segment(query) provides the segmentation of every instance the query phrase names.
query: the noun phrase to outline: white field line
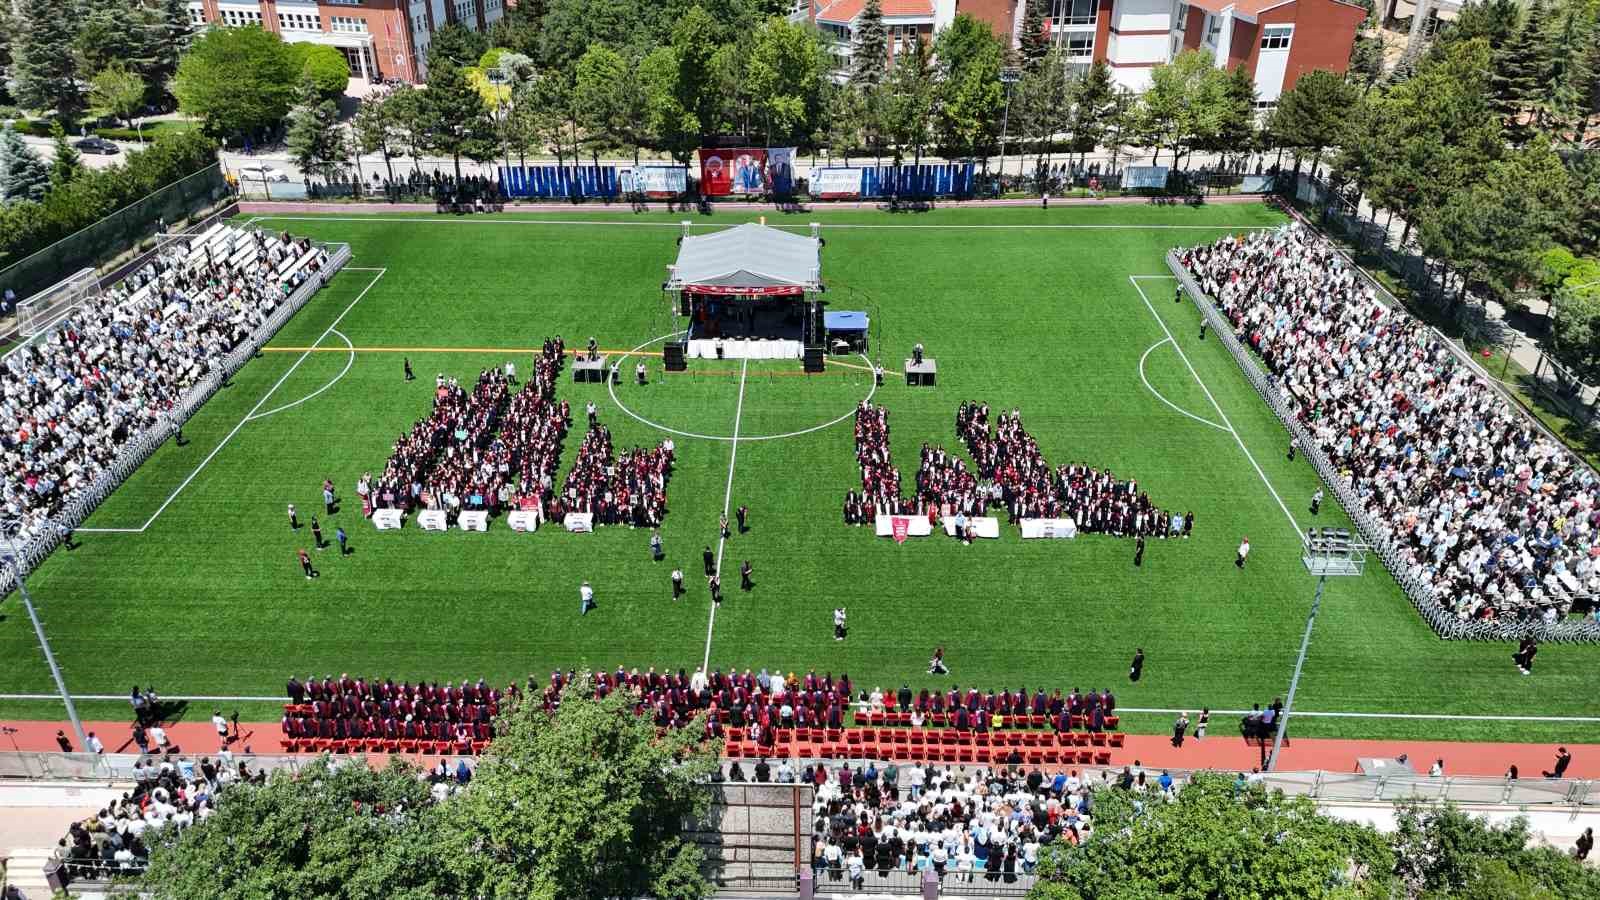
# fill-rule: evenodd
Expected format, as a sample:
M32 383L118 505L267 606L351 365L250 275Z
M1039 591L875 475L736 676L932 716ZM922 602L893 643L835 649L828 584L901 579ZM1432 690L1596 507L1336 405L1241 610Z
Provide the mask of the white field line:
M731 504L731 494L734 476L748 364L748 357L742 361L739 389L735 419L730 447L730 457L722 516L727 517ZM708 620L708 630L702 671L709 666L709 662L717 603L712 603ZM715 572L719 579L723 569L723 557L727 538L724 532L719 534L719 541L715 565Z
M1218 402L1196 370L1152 304L1140 285L1138 277L1130 276L1130 280L1146 306L1173 346L1195 380L1212 404L1226 428L1233 436L1237 444L1289 521L1297 536L1303 540L1304 535L1294 517L1238 434Z
M1157 342L1147 349L1141 357L1138 366L1138 373L1147 390L1163 403L1180 414L1201 423L1228 433L1230 429L1209 420L1193 414L1176 405L1163 396L1149 381L1145 373L1145 363L1151 352L1163 345L1171 342L1170 337Z
M570 219L562 220L506 218L432 218L422 215L418 217L282 215L260 216L261 221L375 222L450 225L548 225L664 228L681 229L681 222ZM822 229L869 229L874 230L917 229L972 230L1185 230L1230 231L1272 227L1261 223L1200 225L1178 224L1092 224L1088 223L1058 224L831 224L823 222ZM735 222L718 223L696 222L691 227L698 229L715 229L740 224ZM769 227L809 231L809 225L778 223Z
M1567 716L1500 714L1457 714L1294 710L1293 716L1355 719L1558 723L1600 723L1600 716ZM287 696L219 695L164 695L165 700L192 702L253 702L288 703ZM51 693L0 693L0 701L23 701L60 702L60 695ZM1192 712L1196 707L1150 708L1117 706L1117 713L1176 715L1180 711ZM80 701L128 701L128 694L74 694L72 699ZM1244 709L1212 709L1212 713L1220 716L1245 715L1251 711Z
M335 329L332 334L337 335L346 345L349 350L349 356L343 369L331 380L315 391L297 400L270 410L249 416L247 421L259 420L302 404L312 399L336 385L350 371L356 360L356 350L347 336Z
M88 533L141 533L147 530L184 489L188 486L223 448L255 415L277 390L311 354L309 347L266 393L260 398L256 404L177 487L145 523L136 529L124 528L111 529L83 527L76 530ZM335 330L340 321L358 304L387 270L379 269L377 274L312 344L312 349Z

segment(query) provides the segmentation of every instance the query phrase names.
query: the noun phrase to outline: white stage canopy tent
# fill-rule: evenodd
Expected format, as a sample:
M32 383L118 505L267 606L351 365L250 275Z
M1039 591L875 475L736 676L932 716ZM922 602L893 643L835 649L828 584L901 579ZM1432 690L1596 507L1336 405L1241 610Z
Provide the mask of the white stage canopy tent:
M687 235L682 239L676 263L672 268L666 289L702 294L753 295L800 294L821 290L820 273L820 241L817 237L797 234L755 223L746 223L728 229L704 234Z

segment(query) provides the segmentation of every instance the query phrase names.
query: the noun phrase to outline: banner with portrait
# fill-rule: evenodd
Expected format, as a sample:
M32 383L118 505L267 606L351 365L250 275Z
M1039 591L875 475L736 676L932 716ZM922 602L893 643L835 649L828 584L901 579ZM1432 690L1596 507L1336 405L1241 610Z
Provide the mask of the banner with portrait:
M766 150L758 148L729 148L723 149L703 148L698 151L701 173L700 192L702 196L719 196L760 194L767 192L766 169Z
M794 160L797 148L789 147L787 148L771 148L766 151L766 163L768 182L771 187L771 192L778 195L787 195L793 193L795 186Z

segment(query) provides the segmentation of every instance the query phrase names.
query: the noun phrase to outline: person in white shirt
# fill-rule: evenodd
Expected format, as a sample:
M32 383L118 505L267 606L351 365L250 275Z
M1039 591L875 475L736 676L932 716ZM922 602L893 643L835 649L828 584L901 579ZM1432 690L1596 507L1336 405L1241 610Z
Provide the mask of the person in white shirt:
M833 612L834 636L835 641L844 641L846 633L846 623L847 615L845 607L838 607Z
M157 747L164 750L168 745L168 738L163 728L157 724L147 729L147 734Z
M585 615L592 609L596 608L593 590L588 581L584 581L580 587L580 591L581 607L580 611L581 615Z
M220 739L226 744L228 732L228 725L227 721L222 715L219 710L214 710L214 714L211 718L211 722L216 730Z
M97 754L104 754L104 743L92 732L87 733L87 746L90 752Z
M1237 552L1237 557L1235 563L1236 567L1243 569L1245 565L1247 557L1250 551L1250 545L1248 537L1244 537L1238 547Z

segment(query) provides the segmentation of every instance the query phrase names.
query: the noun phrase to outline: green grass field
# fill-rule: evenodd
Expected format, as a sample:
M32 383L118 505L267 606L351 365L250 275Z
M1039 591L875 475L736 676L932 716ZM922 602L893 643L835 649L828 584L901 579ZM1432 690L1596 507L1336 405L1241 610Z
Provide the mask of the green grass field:
M1198 341L1196 309L1173 301L1171 279L1129 280L1163 274L1165 249L1279 221L1261 205L1196 208L950 209L915 215L819 211L783 224L825 223L824 276L833 308L869 310L890 371L919 339L940 362L939 388L913 391L892 379L874 397L891 409L896 459L909 482L924 440L955 448L954 411L964 398L1019 409L1053 464L1078 460L1137 478L1160 506L1197 513L1192 540L1152 542L1141 570L1132 567L1132 542L1105 537L1024 542L1007 526L1000 540L965 546L936 537L897 544L841 524L840 499L859 482L849 421L797 437L761 440L838 419L872 388L862 373L840 366L806 379L793 361L693 366L692 374L618 386L617 398L639 416L684 432L730 436L744 383L731 501L751 507L754 529L727 542L725 569L751 559L759 587L742 595L733 580L715 620L697 574L728 489L733 442L680 437L664 533L669 562L652 563L645 533L617 527L574 536L553 527L522 536L495 522L488 534L376 532L362 519L352 489L362 471L381 471L394 438L427 410L435 371L471 379L480 368L526 357L546 334L631 349L671 330L659 285L675 253L677 215L577 214L546 223L525 218L298 218L261 224L353 246L355 267L340 274L185 428L189 444L164 447L86 523L143 532L80 534L81 548L52 557L29 581L72 692L122 694L136 681L171 695L277 695L287 674L352 672L401 678L510 680L579 665L694 668L708 653L712 667L848 672L861 686L935 683L923 674L931 647L945 645L955 682L984 686L1114 687L1122 707L1237 709L1285 693L1313 588L1283 503L1303 525L1316 480L1307 462L1285 460L1286 435L1215 338ZM1594 648L1545 646L1534 677L1517 676L1505 645L1440 642L1421 620L1377 561L1362 578L1330 581L1296 705L1305 711L1592 716ZM1595 724L1302 718L1300 735L1600 741ZM293 552L311 539L286 527L285 503L317 511L325 475L351 502L324 527L345 526L355 554L320 552L320 580L302 579ZM52 686L27 620L13 600L0 607L0 693L45 693ZM617 410L603 385L560 384L576 413L560 478L583 435L582 405L593 398L621 446L657 442L663 434ZM56 703L0 700L4 715L58 719ZM671 562L681 562L695 588L679 603L668 599ZM1125 667L1136 645L1148 654L1144 680L1130 686ZM593 582L601 608L580 619L577 585ZM832 641L830 611L849 607L850 639ZM1231 564L1241 534L1255 547L1245 572ZM89 703L84 715L125 716L123 702ZM1140 730L1164 729L1170 715L1129 716ZM407 348L418 380L402 381L400 352ZM745 217L718 214L695 227L722 227ZM1330 504L1319 523L1348 524ZM276 718L264 702L247 711Z

